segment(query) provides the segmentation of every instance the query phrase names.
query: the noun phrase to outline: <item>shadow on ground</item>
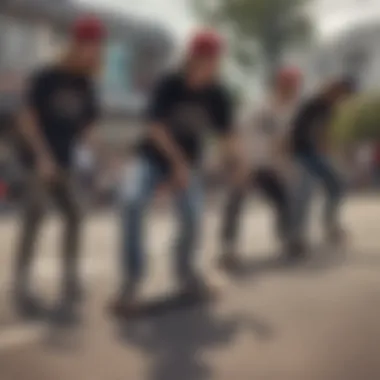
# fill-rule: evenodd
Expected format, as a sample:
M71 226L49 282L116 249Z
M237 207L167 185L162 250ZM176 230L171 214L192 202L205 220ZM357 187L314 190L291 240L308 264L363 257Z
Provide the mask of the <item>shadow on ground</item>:
M223 317L212 307L208 306L174 313L169 315L146 319L142 321L132 322L117 322L117 333L123 344L138 348L153 359L147 380L204 380L211 379L213 374L207 359L207 355L210 350L228 348L233 342L236 336L244 330L252 330L258 339L270 339L273 334L272 328L259 318L238 315Z
M234 280L239 281L254 280L261 276L273 273L282 272L297 273L301 274L304 273L308 275L317 274L330 270L333 270L340 266L344 265L347 260L347 252L346 247L331 247L321 244L313 248L305 257L294 260L290 260L277 253L259 255L255 254L255 258L244 257L238 265L228 271L228 273Z

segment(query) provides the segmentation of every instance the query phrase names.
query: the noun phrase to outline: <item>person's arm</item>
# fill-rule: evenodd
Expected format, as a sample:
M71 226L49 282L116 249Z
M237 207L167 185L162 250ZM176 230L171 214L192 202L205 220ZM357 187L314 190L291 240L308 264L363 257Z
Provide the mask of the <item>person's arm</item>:
M242 136L238 133L234 132L229 132L229 133L221 137L221 153L223 161L226 165L227 162L227 169L233 169L229 173L230 180L237 186L245 185L249 177L250 170L251 170L250 164L248 157L244 148L244 144ZM228 165L231 163L233 165Z
M97 123L100 118L100 106L96 92L95 87L90 83L88 90L88 95L85 113L83 129L80 138L82 143L85 145L95 149L99 148L99 135L96 126Z
M17 126L21 136L32 151L36 158L38 165L44 166L46 170L50 166L49 172L55 164L52 153L41 130L37 114L37 110L44 100L45 82L45 77L38 75L31 80L31 81L22 107L17 117Z
M176 85L175 80L166 78L159 84L153 92L148 109L148 137L174 167L181 165L186 166L186 159L180 147L175 142L168 133L166 124L172 105L176 95Z
M333 144L333 139L332 130L336 114L335 110L328 110L321 111L320 122L318 128L318 136L317 136L319 148L326 154L330 154L334 151Z
M164 123L156 122L151 122L149 125L148 135L150 139L154 142L155 146L162 152L169 161L173 167L177 167L178 165L185 166L187 165L185 156L182 151L169 135L166 130L166 127Z
M30 147L38 160L52 160L52 155L43 135L42 135L34 109L30 107L24 107L20 112L18 116L18 124L20 133L22 137Z
M280 160L285 159L290 156L291 146L291 141L290 132L286 125L283 125L284 129L280 131L278 131L276 136L275 136L273 144L274 144L273 151L274 155Z
M223 163L233 169L233 182L237 182L239 183L245 180L248 172L248 161L243 140L245 135L242 131L242 123L237 123L234 119L234 107L231 100L228 95L222 92L218 98L218 105L215 117L215 123L220 143L220 158Z
M310 124L314 122L313 120L314 118L313 113L314 115L313 107L309 104L305 104L300 107L293 120L289 135L289 143L293 144L296 142L307 142L313 136L310 136L311 132L311 126Z

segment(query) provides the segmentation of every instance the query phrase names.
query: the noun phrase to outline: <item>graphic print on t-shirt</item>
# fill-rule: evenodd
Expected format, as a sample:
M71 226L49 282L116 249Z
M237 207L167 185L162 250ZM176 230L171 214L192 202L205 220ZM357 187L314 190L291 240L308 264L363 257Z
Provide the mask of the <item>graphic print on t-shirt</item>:
M76 140L96 119L98 114L98 107L94 87L91 79L85 75L80 74L69 71L61 67L51 66L42 69L31 76L25 99L26 105L33 110L37 117L38 122L38 126L52 153L58 165L64 167L69 167L71 163ZM26 165L34 166L34 155L28 143L21 142L23 161Z
M65 119L69 121L75 121L79 119L83 113L84 107L83 96L75 90L68 88L58 89L56 93L52 95L52 107L56 116L62 119Z
M209 121L209 117L205 109L201 105L194 103L187 102L178 105L173 112L170 118L170 123L175 130L175 134L181 136L189 136L189 137L201 134L205 130L210 123Z
M228 93L222 85L214 84L199 88L192 88L187 84L186 79L182 74L175 73L164 76L152 93L147 112L149 122L154 123L165 129L191 165L199 163L203 154L204 137L207 132L212 132L218 135L226 135L231 131L232 121L232 104ZM148 137L142 140L140 147L142 155L167 171L171 164L158 146Z

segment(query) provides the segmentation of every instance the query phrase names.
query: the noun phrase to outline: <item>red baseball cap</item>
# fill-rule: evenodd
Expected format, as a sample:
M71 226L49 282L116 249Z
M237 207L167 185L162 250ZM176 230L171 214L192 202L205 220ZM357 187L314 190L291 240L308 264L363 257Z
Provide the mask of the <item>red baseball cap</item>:
M213 31L208 30L206 31L200 31L195 34L192 38L190 42L189 51L189 55L195 57L216 57L220 55L223 51L224 44L222 38L218 33Z
M84 16L77 19L74 23L72 27L72 34L73 38L79 41L86 41L99 42L103 40L106 36L106 29L104 23L100 19L95 16Z
M276 82L280 85L299 85L302 80L303 75L301 71L296 67L283 67L277 71L276 78Z

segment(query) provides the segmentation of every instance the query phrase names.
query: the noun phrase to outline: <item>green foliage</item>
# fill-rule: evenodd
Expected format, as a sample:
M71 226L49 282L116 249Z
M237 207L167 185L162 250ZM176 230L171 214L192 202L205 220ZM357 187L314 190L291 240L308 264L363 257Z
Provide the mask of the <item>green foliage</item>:
M380 139L380 94L373 94L371 95L363 95L347 102L340 109L333 123L332 133L334 141L338 144L347 144L363 140L374 139Z
M308 0L220 0L212 3L205 0L192 0L196 11L209 25L220 27L227 32L231 38L235 56L240 64L246 68L253 65L258 55L263 59L269 71L273 70L278 64L285 49L309 41L311 34L311 23L302 10Z

